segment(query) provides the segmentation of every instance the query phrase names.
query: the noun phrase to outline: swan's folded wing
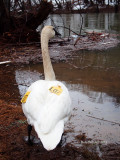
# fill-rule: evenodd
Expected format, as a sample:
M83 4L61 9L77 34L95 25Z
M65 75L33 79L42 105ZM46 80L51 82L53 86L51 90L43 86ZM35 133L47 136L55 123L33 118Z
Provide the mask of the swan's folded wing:
M70 99L69 94L65 94L63 95L57 96L53 94L52 96L48 97L49 99L49 104L46 104L43 109L40 115L40 117L38 121L41 131L42 132L45 134L49 133L56 125L60 120L63 120L64 123L69 117L71 112L71 108L70 106L71 102Z

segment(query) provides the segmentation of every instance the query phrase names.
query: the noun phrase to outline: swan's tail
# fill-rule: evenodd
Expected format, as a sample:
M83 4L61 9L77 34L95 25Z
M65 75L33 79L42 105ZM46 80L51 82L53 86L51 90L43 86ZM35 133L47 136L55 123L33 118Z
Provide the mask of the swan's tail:
M59 143L61 139L62 133L63 135L64 127L64 120L63 122L62 120L58 122L54 129L50 130L52 131L46 134L42 133L39 127L39 124L37 123L36 122L34 126L39 138L40 138L41 141L45 149L49 151L49 150L53 150Z

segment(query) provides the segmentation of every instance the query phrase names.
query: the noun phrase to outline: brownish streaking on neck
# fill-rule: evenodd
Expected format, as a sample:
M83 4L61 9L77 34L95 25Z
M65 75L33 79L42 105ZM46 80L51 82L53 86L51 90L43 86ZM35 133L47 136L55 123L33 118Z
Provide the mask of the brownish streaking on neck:
M42 52L43 62L43 66L44 70L45 80L52 80L50 81L55 80L55 74L52 66L50 57L48 47L49 38L46 34L42 34L41 32L41 46Z

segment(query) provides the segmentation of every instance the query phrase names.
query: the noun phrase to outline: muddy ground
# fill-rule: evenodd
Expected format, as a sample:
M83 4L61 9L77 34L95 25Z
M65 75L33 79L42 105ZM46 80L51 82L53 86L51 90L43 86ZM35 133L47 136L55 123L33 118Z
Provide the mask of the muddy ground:
M50 54L50 55L52 62L63 61L67 61L67 57L71 56L71 52L73 53L80 50L102 50L100 51L107 49L112 48L118 45L119 41L116 36L120 36L120 35L109 34L105 34L102 38L101 35L95 34L91 34L83 37L63 38L52 39L49 44ZM0 43L0 61L5 61L9 60L14 64L18 65L19 64L27 64L31 63L35 64L41 62L42 62L42 58L41 53L40 44L39 42L35 43L27 43L5 44L1 42Z
M84 143L81 146L81 142L87 142L88 140L86 136L82 135L77 136L76 139L78 139L80 145L76 147L71 143L62 145L63 146L58 146L55 150L48 152L43 148L42 144L38 144L30 146L24 142L23 138L27 133L27 126L26 119L23 113L21 108L19 91L14 77L14 73L12 73L12 69L15 67L24 65L26 63L37 63L41 61L41 51L39 45L40 44L15 46L16 45L4 45L4 43L0 49L0 61L11 60L11 64L5 64L0 66L0 85L1 83L0 92L0 160L28 160L26 159L33 160L50 160L48 159L55 160L101 160L99 159L108 160L120 160L120 144L90 144ZM101 47L96 45L96 48L95 47L95 43L99 45L97 42L89 42L86 43L86 39L84 38L83 44L81 39L75 48L67 42L60 42L55 44L54 47L50 46L51 57L52 55L52 61L67 61L67 57L70 56L70 52L74 50L85 49L96 49L99 47L99 49L104 49L108 47L112 47L118 44L118 41L112 38L110 41L106 41L102 42ZM55 50L59 48L59 52ZM33 131L33 136L36 133ZM87 44L89 43L92 45L90 46ZM64 49L64 55L62 52ZM64 134L63 138L64 140L65 136Z

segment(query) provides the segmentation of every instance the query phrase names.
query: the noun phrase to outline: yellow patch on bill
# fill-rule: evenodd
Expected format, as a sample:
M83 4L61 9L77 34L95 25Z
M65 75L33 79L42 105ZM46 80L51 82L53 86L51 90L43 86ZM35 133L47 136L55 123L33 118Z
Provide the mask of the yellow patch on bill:
M31 91L27 91L23 97L21 101L22 103L26 103L26 101Z
M63 91L61 87L62 86L51 86L53 87L49 88L49 90L52 94L53 93L57 95L60 95Z

